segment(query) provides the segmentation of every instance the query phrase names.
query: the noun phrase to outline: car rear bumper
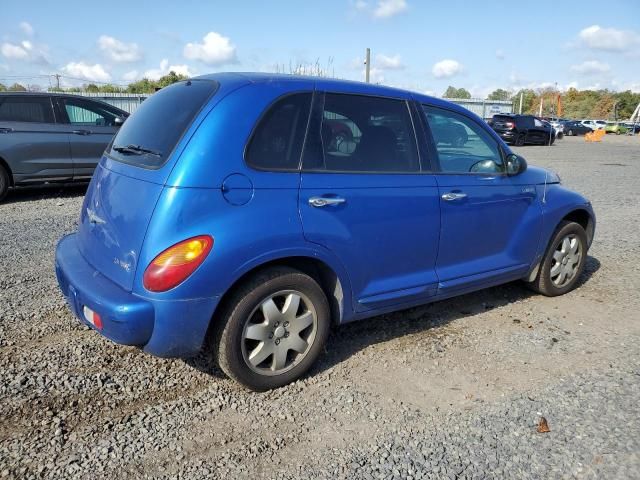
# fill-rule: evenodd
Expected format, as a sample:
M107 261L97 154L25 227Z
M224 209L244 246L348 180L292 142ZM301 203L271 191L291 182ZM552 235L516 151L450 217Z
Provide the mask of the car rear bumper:
M498 134L501 138L507 141L511 141L515 139L516 135L514 131L499 131Z
M220 297L183 300L160 300L145 298L125 290L97 271L85 260L78 248L75 233L63 238L56 248L55 267L58 283L73 313L80 321L109 339L119 344L137 346L154 355L164 357L187 357L197 354L202 347L210 320ZM103 327L99 329L85 317L84 306L100 315Z

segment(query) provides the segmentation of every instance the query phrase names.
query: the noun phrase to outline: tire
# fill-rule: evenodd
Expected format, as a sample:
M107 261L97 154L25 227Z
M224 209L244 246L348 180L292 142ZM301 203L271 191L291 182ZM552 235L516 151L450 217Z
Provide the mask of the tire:
M5 198L8 192L10 184L10 178L8 173L4 167L0 164L0 203Z
M323 290L313 278L297 270L286 267L274 267L260 272L242 284L232 296L220 315L213 320L219 322L214 331L213 347L220 367L231 378L253 391L265 391L283 386L299 378L311 367L322 351L328 337L330 324L330 308ZM294 299L297 295L300 305L293 311ZM283 368L277 368L277 363L281 364Z
M568 136L572 136L574 135L573 130L570 129L567 134Z
M536 277L533 282L527 282L529 288L548 297L557 296L565 294L574 289L584 269L587 253L587 235L582 226L574 222L562 221L558 226L548 246ZM565 272L572 271L561 281L563 267ZM562 246L566 238L569 242L569 249ZM567 256L562 254L566 250L570 253ZM570 252L576 248L576 252L573 256ZM571 261L575 261L570 270L567 265L571 266ZM575 239L577 248L573 243ZM561 271L557 273L556 267Z
M525 134L519 134L515 142L515 146L524 146L525 144Z

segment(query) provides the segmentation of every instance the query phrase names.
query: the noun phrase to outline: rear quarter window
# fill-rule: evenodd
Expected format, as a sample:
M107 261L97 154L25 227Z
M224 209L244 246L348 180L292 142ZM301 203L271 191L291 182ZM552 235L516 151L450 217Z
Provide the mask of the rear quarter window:
M145 168L160 168L166 161L176 145L201 109L215 93L218 88L217 82L202 79L179 82L164 88L145 100L135 112L128 118L115 137L108 151L109 156L122 162ZM134 146L154 153L148 153L128 151L116 151L129 146Z
M18 96L8 96L4 98L0 97L0 121L13 122L46 123L54 123L53 109L50 98L45 96L35 96L31 97L27 96L22 97Z

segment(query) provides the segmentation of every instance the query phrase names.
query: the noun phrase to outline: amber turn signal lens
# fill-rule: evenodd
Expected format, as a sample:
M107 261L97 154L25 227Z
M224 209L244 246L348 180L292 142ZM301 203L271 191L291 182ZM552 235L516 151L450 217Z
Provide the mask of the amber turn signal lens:
M214 239L208 235L204 235L187 239L172 246L159 254L149 265L145 271L143 278L144 287L148 290L155 292L161 292L166 291L178 285L188 278L198 267L205 259L213 247Z

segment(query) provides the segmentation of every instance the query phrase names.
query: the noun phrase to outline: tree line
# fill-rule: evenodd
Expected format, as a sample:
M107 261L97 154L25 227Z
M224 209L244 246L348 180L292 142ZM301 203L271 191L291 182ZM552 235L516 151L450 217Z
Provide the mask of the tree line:
M499 88L490 93L485 100L507 100L513 103L514 112L520 112L520 102L522 98L522 106L521 110L523 114L540 114L540 102L542 101L542 116L557 116L566 118L577 119L589 118L611 120L624 120L630 117L640 102L640 93L634 93L629 90L618 92L614 92L606 89L596 90L578 90L572 87L563 93L554 88L536 89L522 89L515 92ZM449 86L444 93L442 97L456 99L468 99L472 96L466 89Z
M598 90L579 90L571 88L563 93L553 88L539 89L525 89L514 91L499 88L487 95L486 100L507 100L512 102L514 111L530 114L539 114L542 99L542 115L547 116L555 115L560 117L577 119L588 118L613 120L622 119L628 119L640 102L640 93L634 93L629 90L620 92L614 92L606 89ZM141 94L152 93L163 87L188 78L172 71L156 80L144 79L123 86L108 84L101 84L89 83L80 87L56 88L49 88L48 91L108 93L126 93ZM472 99L471 93L464 88L457 88L453 86L449 86L443 94L443 98L460 99ZM7 86L0 83L0 91L23 91L40 89L31 85L27 86L17 83ZM522 97L522 108L519 107Z

